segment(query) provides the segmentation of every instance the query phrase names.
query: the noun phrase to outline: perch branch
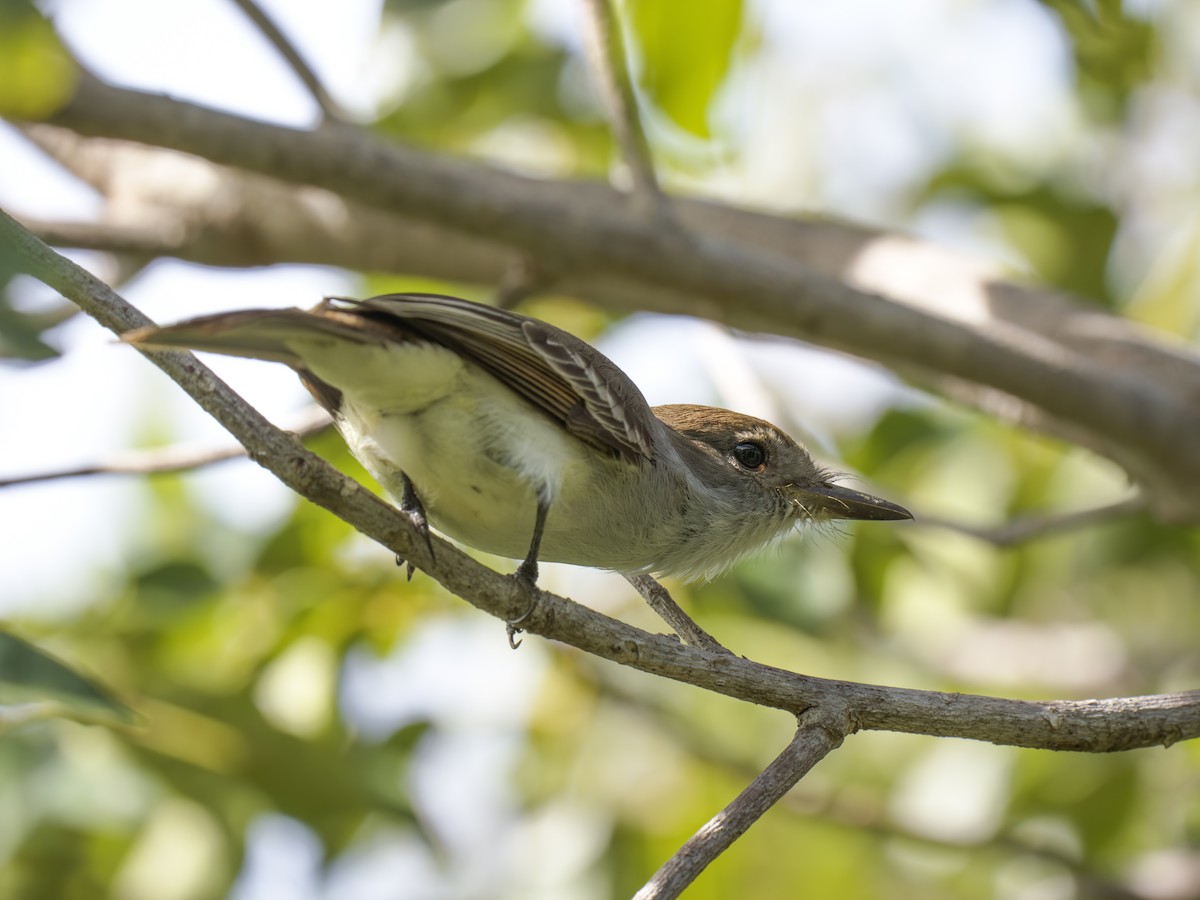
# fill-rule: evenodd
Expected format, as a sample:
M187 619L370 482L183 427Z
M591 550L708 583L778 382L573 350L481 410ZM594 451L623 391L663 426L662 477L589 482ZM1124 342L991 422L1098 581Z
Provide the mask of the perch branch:
M962 737L1021 747L1102 752L1161 745L1200 736L1200 691L1123 698L1070 701L1031 701L870 685L811 677L760 664L731 654L710 652L629 626L565 599L535 588L536 603L522 623L523 629L631 667L747 701L800 714L811 707L829 704L846 711L855 728ZM295 436L280 430L256 412L189 353L157 351L145 354L247 447L248 455L306 498L334 513L390 550L412 561L453 593L502 620L512 620L530 608L530 596L520 582L487 569L446 541L435 539L437 563L431 560L423 536L395 509L303 448ZM0 211L0 239L11 246L14 260L28 273L48 284L118 334L153 323L108 287L37 239L6 214Z
M731 654L710 652L626 625L566 599L535 588L536 604L522 624L523 629L627 666L751 702L799 714L822 704L845 710L854 728L966 738L1029 748L1105 752L1160 745L1200 736L1200 691L1112 699L1030 701L872 685L811 677L767 666ZM190 354L158 351L145 354L247 447L249 456L303 496L333 513L392 551L410 560L453 593L502 620L514 619L530 607L530 595L518 581L489 570L446 541L435 539L437 563L430 559L423 535L398 511L303 448L295 436L278 429L251 408ZM118 334L152 323L100 281L35 238L8 215L0 211L0 240L11 246L14 260L28 273L45 282Z
M786 710L800 717L800 728L786 751L728 808L693 838L655 877L646 896L675 896L711 859L743 832L811 767L853 731L865 728L971 738L1019 746L1099 752L1170 743L1200 735L1200 691L1100 701L1024 701L877 686L815 678L766 666L726 653L711 652L628 626L567 600L488 569L443 540L433 539L437 553L406 516L304 449L297 438L272 426L189 353L148 351L146 355L246 446L249 456L307 499L338 515L364 534L421 568L448 590L503 621L523 615L522 629L571 645L602 658L750 702ZM0 243L7 244L19 269L41 280L118 334L150 324L146 317L81 268L52 251L7 214L0 212Z

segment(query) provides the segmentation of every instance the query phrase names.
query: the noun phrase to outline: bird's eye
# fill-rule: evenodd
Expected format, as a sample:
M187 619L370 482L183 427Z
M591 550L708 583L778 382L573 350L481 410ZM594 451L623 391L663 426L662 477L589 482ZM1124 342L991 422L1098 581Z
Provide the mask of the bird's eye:
M766 452L760 443L749 441L745 441L736 445L733 450L734 459L743 467L751 470L755 470L762 466L766 459Z

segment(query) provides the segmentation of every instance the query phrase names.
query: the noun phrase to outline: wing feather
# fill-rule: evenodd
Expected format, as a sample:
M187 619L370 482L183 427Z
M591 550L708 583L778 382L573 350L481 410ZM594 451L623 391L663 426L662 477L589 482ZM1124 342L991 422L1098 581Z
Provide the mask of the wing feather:
M568 431L588 443L629 461L654 460L654 435L658 424L640 390L616 365L589 344L549 324L508 311L442 295L424 294L391 294L359 301L332 297L322 306L371 317L382 316L426 339L448 347L475 361L508 387L563 424Z

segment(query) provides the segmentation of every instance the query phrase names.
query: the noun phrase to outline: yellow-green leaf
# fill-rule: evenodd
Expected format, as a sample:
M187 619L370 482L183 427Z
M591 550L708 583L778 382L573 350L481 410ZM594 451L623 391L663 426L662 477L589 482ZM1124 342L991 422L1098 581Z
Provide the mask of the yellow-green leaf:
M727 75L734 48L741 30L742 4L739 0L630 0L624 6L630 22L637 66L637 81L645 95L679 127L702 137L709 137L709 108L716 93Z
M47 20L27 0L0 0L0 116L18 119L37 119L47 117L67 102L73 91L77 74L75 66Z

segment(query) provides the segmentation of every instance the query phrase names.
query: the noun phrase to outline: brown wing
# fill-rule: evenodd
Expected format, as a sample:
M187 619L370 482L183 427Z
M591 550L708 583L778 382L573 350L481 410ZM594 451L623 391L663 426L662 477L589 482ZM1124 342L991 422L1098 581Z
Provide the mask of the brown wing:
M592 445L631 461L654 460L653 434L660 426L638 388L617 366L589 344L551 325L508 311L452 297L429 294L390 294L363 300L329 298L320 308L345 310L371 318L382 316L426 339L447 346L477 363L508 387L563 424L569 432Z

